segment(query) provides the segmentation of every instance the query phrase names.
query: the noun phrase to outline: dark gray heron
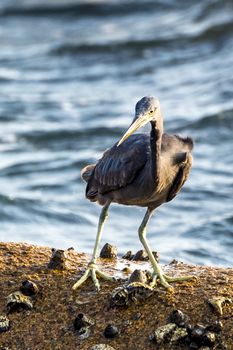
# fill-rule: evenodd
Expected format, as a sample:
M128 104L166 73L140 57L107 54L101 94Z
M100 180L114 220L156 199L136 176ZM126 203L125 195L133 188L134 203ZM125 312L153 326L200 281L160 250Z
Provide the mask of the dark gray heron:
M99 270L96 264L98 249L103 227L108 215L108 211L109 207L112 202L125 205L134 205L148 208L138 231L140 241L147 253L153 269L151 287L155 286L158 279L165 288L170 288L169 282L189 280L194 277L188 276L174 278L165 275L153 255L146 238L146 226L154 210L162 204L170 201L177 195L187 178L192 164L192 158L191 151L193 147L193 142L191 138L185 138L175 135L170 135L163 132L163 120L158 99L153 97L144 97L136 103L135 116L132 123L119 142L109 149L105 151L102 157L97 163L86 166L81 173L83 179L87 182L86 193L86 197L93 202L97 202L103 206L100 216L95 244L93 252L92 258L84 274L73 286L73 290L77 289L90 275L98 291L100 287L97 276L107 280L114 280L112 277L108 276ZM150 134L142 134L144 133L132 134L137 130L149 122L151 125L151 130Z

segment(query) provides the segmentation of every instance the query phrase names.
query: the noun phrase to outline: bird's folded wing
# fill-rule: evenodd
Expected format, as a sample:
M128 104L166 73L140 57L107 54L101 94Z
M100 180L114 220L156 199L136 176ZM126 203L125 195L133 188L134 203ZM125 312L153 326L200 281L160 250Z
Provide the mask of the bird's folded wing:
M187 180L192 163L192 157L190 153L189 152L185 152L177 155L177 158L179 155L180 159L180 162L176 176L173 182L167 197L167 202L171 201L179 192L186 180Z
M124 187L133 181L139 172L145 165L148 158L149 146L149 139L147 135L141 134L142 135L137 134L132 136L118 147L115 145L111 148L106 151L101 159L97 163L93 173L95 185L98 187L98 192L104 193Z

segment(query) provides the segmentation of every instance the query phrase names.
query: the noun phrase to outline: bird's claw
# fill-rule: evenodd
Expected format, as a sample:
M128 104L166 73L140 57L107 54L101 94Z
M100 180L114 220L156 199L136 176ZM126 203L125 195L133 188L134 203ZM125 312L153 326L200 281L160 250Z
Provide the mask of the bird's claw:
M173 290L173 288L169 283L186 281L197 280L196 276L189 276L175 277L171 277L165 274L160 274L153 272L155 273L151 273L150 272L152 281L151 280L150 286L153 287L157 286L157 281L159 280L161 285L167 289L169 290Z
M90 277L91 277L97 291L101 290L100 289L100 285L98 279L98 277L108 281L115 281L116 279L104 273L98 269L96 264L94 262L90 262L88 265L88 267L85 272L83 276L73 285L72 290L74 291L79 287Z

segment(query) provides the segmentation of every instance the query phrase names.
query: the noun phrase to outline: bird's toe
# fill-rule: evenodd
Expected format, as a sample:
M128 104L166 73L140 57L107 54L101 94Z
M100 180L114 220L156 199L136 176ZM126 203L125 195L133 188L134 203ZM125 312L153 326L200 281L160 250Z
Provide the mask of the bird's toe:
M73 285L72 290L74 291L78 288L90 277L92 280L94 284L96 290L99 291L100 289L100 284L98 278L98 277L108 281L113 281L117 280L113 277L108 275L101 271L97 268L97 265L92 262L90 263L89 263L88 267L85 272L83 276Z

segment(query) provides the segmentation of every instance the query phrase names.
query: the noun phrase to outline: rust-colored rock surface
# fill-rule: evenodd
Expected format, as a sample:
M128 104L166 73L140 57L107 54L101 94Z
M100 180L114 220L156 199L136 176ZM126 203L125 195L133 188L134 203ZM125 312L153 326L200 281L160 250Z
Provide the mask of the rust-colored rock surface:
M89 259L87 255L78 253L71 249L64 252L65 265L63 269L48 268L52 253L50 248L34 246L26 244L6 243L0 243L0 316L6 316L10 321L10 329L0 333L0 349L19 350L88 350L98 344L105 344L116 350L179 349L189 349L191 340L186 335L186 329L174 328L169 317L173 311L178 309L185 314L188 324L187 329L199 324L210 329L208 334L211 343L207 346L197 342L198 349L233 349L233 283L233 269L228 269L187 265L175 262L165 267L166 273L172 275L195 275L198 280L173 284L174 292L165 291L162 287L158 286L149 297L132 303L126 307L112 307L110 301L112 292L115 288L123 285L129 276L128 272L137 269L148 270L148 263L135 261L99 259L99 265L107 274L113 274L119 279L115 282L100 281L101 291L97 294L90 279L72 296L71 290L72 286L86 265ZM24 280L35 282L38 287L38 292L32 296L33 309L22 308L9 311L6 306L8 295L19 290ZM160 327L170 323L173 334L166 335L159 344L153 335ZM77 326L81 320L89 320L89 326L81 332L74 329L74 321L78 316ZM113 330L108 339L103 335L107 325L112 325L108 330ZM181 341L175 340L180 334L185 338ZM193 328L195 333L204 327L199 327ZM220 329L215 330L216 324L221 325Z

